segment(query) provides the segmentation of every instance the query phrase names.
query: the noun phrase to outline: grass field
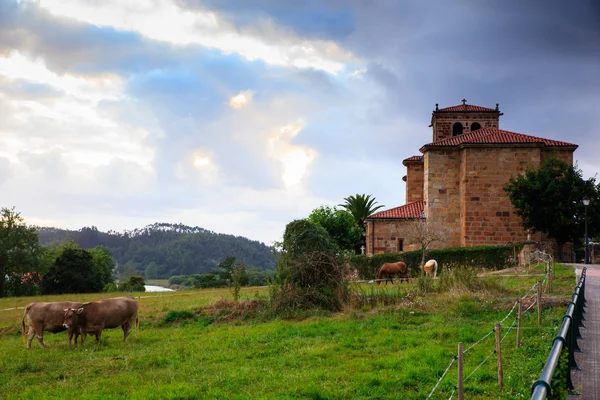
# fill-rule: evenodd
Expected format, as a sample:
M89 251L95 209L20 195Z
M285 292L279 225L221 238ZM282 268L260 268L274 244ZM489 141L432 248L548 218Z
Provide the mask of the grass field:
M459 290L435 294L419 294L415 283L382 287L364 285L354 290L375 300L369 304L339 313L292 320L269 319L263 315L224 321L221 311L209 306L221 298L232 298L228 289L197 290L171 293L142 293L140 300L140 332L122 343L122 332L116 329L103 332L101 344L89 340L84 346L67 347L66 334L45 334L46 349L41 349L35 342L28 351L16 328L17 316L14 310L0 311L0 398L84 398L185 399L208 398L251 399L425 399L455 355L458 342L463 342L466 349L492 331L494 323L507 315L516 299L525 293L538 278L489 277L487 289L471 292ZM512 399L529 397L531 384L539 375L567 306L546 307L542 314L542 327L538 329L535 307L523 315L522 347L515 347L515 330L510 331L503 341L504 389L498 390L493 333L465 353L465 378L488 356L493 355L465 383L467 399ZM0 299L0 309L22 306L31 301L81 300L86 301L111 296L97 294L77 296L50 296L42 298ZM576 283L571 269L557 267L553 296L568 298ZM448 399L456 383L455 364L432 397L436 399ZM265 298L269 289L247 288L242 293L244 299ZM503 324L503 336L514 320L514 312ZM381 307L380 303L395 299L397 304ZM171 319L177 315L191 319ZM18 309L19 325L23 311Z

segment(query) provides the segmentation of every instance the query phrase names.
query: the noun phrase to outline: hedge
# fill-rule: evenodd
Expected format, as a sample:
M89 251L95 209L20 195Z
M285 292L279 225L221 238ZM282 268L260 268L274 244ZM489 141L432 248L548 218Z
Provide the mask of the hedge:
M442 273L444 267L470 266L478 268L497 270L516 265L516 257L524 246L521 242L507 245L494 246L490 245L486 246L462 247L427 250L427 259L435 259L438 263L438 274ZM409 267L409 275L414 276L419 275L419 266L422 256L422 250L410 251L411 252L378 254L373 256L357 255L351 256L349 262L351 267L355 268L363 279L375 279L380 266L386 262L404 261Z

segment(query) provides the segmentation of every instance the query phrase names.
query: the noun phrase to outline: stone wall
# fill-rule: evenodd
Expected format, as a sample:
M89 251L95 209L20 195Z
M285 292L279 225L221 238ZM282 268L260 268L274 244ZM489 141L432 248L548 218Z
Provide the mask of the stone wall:
M570 165L573 165L573 150L551 149L545 149L542 154L542 159L545 160L551 158L555 158L565 162Z
M424 181L424 175L423 164L422 160L417 162L406 162L407 173L406 178L406 198L405 200L406 204L421 200L423 199Z
M460 152L456 150L436 150L425 151L424 158L424 191L425 217L429 220L431 229L447 230L446 241L433 243L431 248L439 248L459 246L461 233L460 224L460 165L461 161Z
M367 243L367 248L366 253L370 255L393 252L418 250L420 246L414 239L407 237L407 229L408 225L414 223L414 219L406 219L402 220L398 219L385 220L383 219L379 220L376 219L367 221L367 229L366 233ZM402 250L399 249L399 240L402 240Z
M522 241L527 239L527 233L522 226L521 218L516 214L508 196L503 189L510 178L524 171L531 166L535 167L539 166L541 159L541 149L537 147L500 148L496 147L483 147L481 148L466 148L462 149L460 182L461 188L461 246L469 246L489 244L501 244Z
M463 134L470 133L472 124L476 122L480 124L481 128L499 128L499 113L494 113L490 112L486 113L475 113L471 112L463 113L455 112L457 113L434 113L432 122L433 132L433 141L447 139L452 137L452 128L455 122L460 122L463 126Z

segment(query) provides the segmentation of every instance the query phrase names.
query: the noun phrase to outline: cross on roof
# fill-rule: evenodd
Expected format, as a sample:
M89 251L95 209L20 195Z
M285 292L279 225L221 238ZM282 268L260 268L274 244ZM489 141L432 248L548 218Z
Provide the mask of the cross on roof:
M460 101L462 101L463 105L466 105L467 100L464 98Z

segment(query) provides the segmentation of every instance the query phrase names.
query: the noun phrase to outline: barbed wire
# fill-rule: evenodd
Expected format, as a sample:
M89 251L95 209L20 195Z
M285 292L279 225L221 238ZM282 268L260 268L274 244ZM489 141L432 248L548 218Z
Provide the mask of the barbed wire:
M434 387L430 393L427 398L427 400L431 399L431 395L432 396L439 385L440 383L446 375L448 371L457 359L457 356L454 356L454 357Z

